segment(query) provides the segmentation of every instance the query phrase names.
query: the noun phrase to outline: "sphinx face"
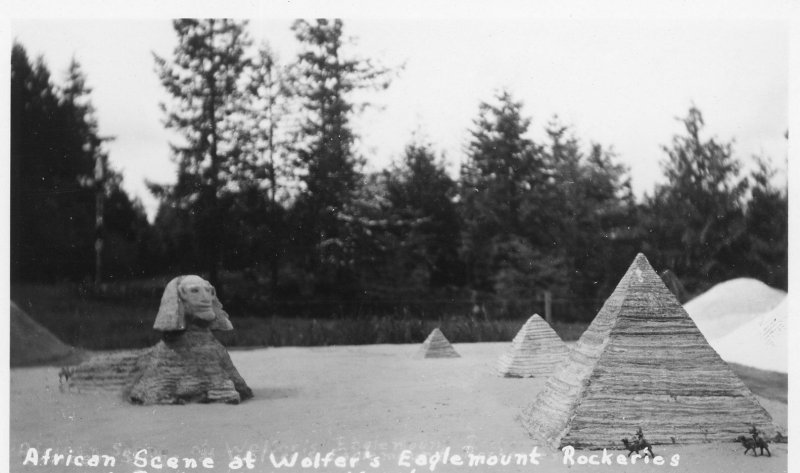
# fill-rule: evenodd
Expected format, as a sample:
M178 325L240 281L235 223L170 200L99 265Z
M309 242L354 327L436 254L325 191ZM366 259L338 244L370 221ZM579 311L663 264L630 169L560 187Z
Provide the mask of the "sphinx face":
M178 289L179 295L184 305L186 315L191 315L205 321L212 321L216 318L213 308L213 302L216 295L213 286L205 280L197 276L187 276L181 280Z

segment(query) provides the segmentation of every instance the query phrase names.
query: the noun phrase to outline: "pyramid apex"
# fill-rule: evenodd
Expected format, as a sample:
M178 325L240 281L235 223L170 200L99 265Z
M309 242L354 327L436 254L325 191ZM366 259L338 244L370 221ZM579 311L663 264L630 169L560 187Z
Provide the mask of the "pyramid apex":
M637 273L646 272L652 272L653 274L657 274L655 270L652 266L647 258L643 253L639 252L636 256L630 266L627 272L633 271Z

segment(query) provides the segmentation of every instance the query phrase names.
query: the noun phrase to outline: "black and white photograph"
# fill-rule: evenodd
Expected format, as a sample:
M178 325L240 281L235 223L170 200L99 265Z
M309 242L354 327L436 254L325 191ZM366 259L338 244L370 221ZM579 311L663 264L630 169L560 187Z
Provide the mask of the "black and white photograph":
M545 4L469 2L444 9L392 2L381 12L361 1L343 8L246 3L230 8L124 2L82 9L41 0L36 5L12 9L8 19L8 67L6 199L8 322L8 471L23 473L303 472L346 473L645 471L726 473L791 471L789 398L792 361L789 238L790 218L790 105L794 30L789 2L733 2L741 9L656 3L650 10L629 2Z

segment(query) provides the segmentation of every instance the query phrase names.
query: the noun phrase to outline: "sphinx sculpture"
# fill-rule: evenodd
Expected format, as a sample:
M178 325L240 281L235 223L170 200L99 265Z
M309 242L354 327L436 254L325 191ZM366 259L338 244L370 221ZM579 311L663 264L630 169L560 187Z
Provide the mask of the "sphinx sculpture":
M198 276L179 276L168 283L162 297L154 328L162 333L161 341L150 348L96 353L77 366L63 368L59 375L62 391L79 392L108 391L122 393L125 399L136 404L182 404L190 402L222 402L235 404L254 395L234 366L224 346L218 342L211 331L230 331L234 328L217 297L213 286Z
M223 345L213 336L212 330L226 331L234 329L218 298L212 285L197 275L175 277L166 287L153 328L162 332L162 340L137 359L130 383L125 395L130 402L138 404L181 404L191 402L213 402L238 403L253 396L252 391L236 369Z

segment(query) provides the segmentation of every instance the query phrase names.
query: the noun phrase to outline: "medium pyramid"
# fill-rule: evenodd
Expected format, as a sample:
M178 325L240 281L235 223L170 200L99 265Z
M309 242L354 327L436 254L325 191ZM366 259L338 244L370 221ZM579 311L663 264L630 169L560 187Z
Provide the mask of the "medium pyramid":
M514 338L508 351L501 356L498 361L498 374L508 377L528 377L549 376L558 365L564 361L568 353L568 348L548 323L537 314L533 314L522 327Z
M415 358L447 358L460 357L447 339L438 328L435 328L423 343L420 349L415 356Z
M739 435L747 434L752 424L769 436L775 435L777 428L751 392L712 348L683 308L657 275L643 255L639 254L569 356L568 360L551 376L535 401L523 410L521 420L529 433L555 447L571 445L577 448L621 447L621 438L630 436L640 426L649 442L657 444L681 443L730 442Z

